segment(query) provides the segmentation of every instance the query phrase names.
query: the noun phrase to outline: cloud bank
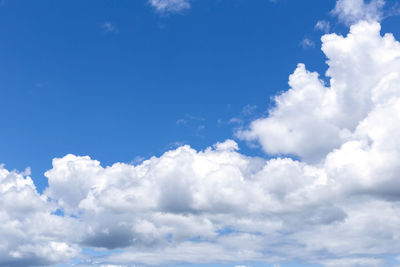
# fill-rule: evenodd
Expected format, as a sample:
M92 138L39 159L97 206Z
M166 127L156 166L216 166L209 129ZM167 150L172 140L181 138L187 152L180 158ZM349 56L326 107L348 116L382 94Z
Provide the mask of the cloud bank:
M160 265L180 263L250 262L254 261L275 264L287 261L299 261L327 266L390 266L394 264L386 261L388 255L400 255L400 110L400 45L391 34L381 35L379 22L361 21L351 27L347 36L331 34L322 36L322 49L328 59L327 83L321 80L318 73L308 71L301 63L289 78L290 89L275 98L276 104L267 117L254 120L249 127L237 133L239 138L260 144L265 152L276 157L269 159L241 155L237 142L230 139L198 152L189 146L182 146L136 165L120 163L104 167L97 161L87 156L68 155L53 160L52 168L45 173L50 184L43 194L38 193L30 177L23 173L11 172L0 166L0 266L40 266L64 263L81 258L84 266L113 265L128 266L132 264ZM89 257L82 252L83 248L114 252Z

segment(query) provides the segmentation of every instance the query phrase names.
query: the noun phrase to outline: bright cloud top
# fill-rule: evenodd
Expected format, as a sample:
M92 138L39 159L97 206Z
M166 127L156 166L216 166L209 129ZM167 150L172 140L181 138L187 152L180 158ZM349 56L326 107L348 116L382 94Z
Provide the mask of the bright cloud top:
M320 161L329 153L347 143L359 138L362 125L384 104L388 105L389 100L398 95L399 71L399 45L391 34L379 37L380 26L376 23L361 22L357 25L351 27L350 33L346 38L333 34L322 36L322 49L328 58L329 69L326 74L330 79L329 87L320 79L317 73L307 71L304 65L300 63L289 79L291 89L275 98L276 107L270 110L268 118L261 118L251 123L250 129L238 133L242 139L259 141L265 151L270 154L289 154L298 156L307 161Z

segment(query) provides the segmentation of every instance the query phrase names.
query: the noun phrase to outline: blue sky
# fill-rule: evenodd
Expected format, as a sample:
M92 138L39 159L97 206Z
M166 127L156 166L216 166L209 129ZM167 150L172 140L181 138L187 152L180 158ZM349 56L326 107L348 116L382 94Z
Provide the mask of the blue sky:
M43 1L39 4L31 1L7 1L0 8L1 63L0 78L3 102L0 112L3 124L7 125L0 134L0 162L4 162L8 168L22 170L29 166L40 189L47 183L42 174L51 167L51 159L69 154L88 155L108 165L118 161L129 162L138 158L159 155L179 141L201 149L233 136L233 129L236 125L227 123L234 117L239 117L246 106L256 106L255 113L262 114L270 104L269 98L280 91L286 90L288 76L300 61L307 63L312 70L325 70L324 57L319 48L320 32L313 30L318 19L331 19L329 13L335 1L308 1L304 3L287 0L275 3L263 0L248 1L193 1L191 9L178 14L159 14L145 1ZM305 37L310 38L317 46L306 50L299 44ZM107 32L103 27L104 23L115 25L116 32ZM176 124L179 119L188 120L185 124Z
M381 42L375 27L380 24L382 34L391 32L396 40L400 39L399 2L394 0L361 1L336 0L251 0L121 0L53 1L3 0L0 6L0 118L2 122L0 137L0 169L22 181L32 180L36 188L27 185L35 196L40 196L44 221L59 221L62 229L80 229L73 234L53 233L39 234L37 246L46 236L72 250L53 259L27 256L34 265L91 266L101 262L105 264L152 264L170 266L326 266L379 266L383 261L392 266L399 263L400 250L372 245L374 249L354 250L348 255L339 249L341 242L329 244L328 231L322 233L327 245L308 238L307 233L320 234L328 226L343 223L342 237L352 239L344 233L355 233L346 226L361 213L372 219L364 224L373 226L376 212L381 209L395 225L399 218L390 217L398 208L399 191L391 191L397 180L397 161L373 167L366 177L359 162L345 162L352 142L363 142L369 138L377 144L386 144L368 125L396 132L381 125L371 116L390 104L385 97L400 91L396 81L398 65L396 41ZM260 187L272 188L271 198L304 188L297 179L304 181L319 172L314 189L325 176L338 183L328 188L346 196L328 199L322 197L303 205L299 203L305 199L326 194L325 189L292 198L278 197L274 204L262 204L270 198L254 200L249 195L257 195ZM198 262L202 251L230 251L229 242L242 242L249 254L235 261L227 256ZM159 206L154 209L152 200L139 198L150 193L145 185L139 189L131 188L135 175L141 176L142 168L152 175L144 176L160 193ZM387 141L385 149L371 148L365 157L353 151L356 159L394 157L399 150L396 143ZM348 36L348 52L338 36L325 40L326 50L321 50L321 37L328 32L346 36L354 23L355 45ZM191 230L165 230L172 217L182 215L180 223ZM182 259L174 254L171 247L198 251L191 259ZM14 258L4 264L13 264L26 253L11 246L4 253ZM190 153L201 168L186 172L186 158ZM208 160L221 165L203 177L204 162ZM236 214L244 202L255 209L255 215ZM120 202L107 194L116 187L119 191L113 195L126 195L129 202ZM327 94L322 87L332 89L339 100L330 105ZM210 192L222 184L221 192L203 195L203 190L187 193L188 188L205 188L204 192ZM205 180L216 181L201 186L190 178L199 174ZM220 230L233 227L232 241L226 241ZM243 193L235 183L241 179L252 184ZM124 208L147 213L131 218ZM143 221L150 222L156 230L149 235ZM127 163L99 171L96 159L104 167L119 163ZM229 205L225 201L226 187L233 191ZM175 3L172 9L160 9L161 3ZM317 82L307 70L319 73L321 82ZM158 213L147 217L155 209L170 219L160 219ZM270 173L268 167L275 164L280 174ZM122 236L133 236L126 244L119 243ZM372 32L376 38L361 36L358 32ZM381 183L373 184L377 177L389 177ZM252 247L267 242L269 247L262 249ZM166 176L158 169L174 169ZM348 174L345 166L361 172ZM106 199L121 206L112 209ZM104 239L118 240L110 247ZM146 254L154 242L154 254ZM268 182L276 174L276 185ZM251 222L239 221L253 215ZM152 257L163 258L162 262L152 261ZM273 102L276 95L281 95L280 102ZM396 237L397 229L387 234ZM307 248L306 257L301 250L302 246ZM394 56L392 62L380 62ZM134 171L129 169L132 165L140 166ZM269 174L262 180L262 170ZM345 182L353 176L355 183ZM306 71L297 65L306 64ZM195 217L206 210L207 215ZM292 94L284 94L291 87ZM370 203L371 210L363 210ZM386 125L398 123L395 119ZM121 222L117 229L111 226Z

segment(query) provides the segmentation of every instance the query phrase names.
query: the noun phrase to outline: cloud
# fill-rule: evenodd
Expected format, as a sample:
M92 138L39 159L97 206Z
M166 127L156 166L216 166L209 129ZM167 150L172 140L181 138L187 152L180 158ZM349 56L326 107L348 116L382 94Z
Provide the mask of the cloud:
M321 32L328 33L330 30L330 23L329 21L321 20L317 22L314 28L316 30L323 31Z
M391 34L381 35L379 22L362 21L351 27L346 37L331 33L322 37L322 49L328 59L327 82L322 81L318 73L307 71L305 64L300 64L289 78L290 89L275 97L275 107L268 111L268 116L254 120L249 127L238 132L239 137L250 142L258 142L270 157L264 158L247 156L239 152L239 145L231 139L200 151L185 145L168 151L159 157L153 157L138 164L116 163L110 166L102 166L100 162L87 156L68 155L53 159L52 166L45 174L50 184L43 194L39 195L28 173L11 172L0 166L0 235L3 239L0 248L0 266L50 265L66 262L78 256L82 248L112 252L84 258L85 266L113 266L137 264L162 265L183 263L250 262L262 262L272 264L288 261L299 261L327 266L390 266L386 255L400 255L400 176L400 45Z
M399 53L399 46L390 33L381 38L379 32L381 26L377 23L362 22L351 27L350 32L346 38L333 34L322 36L322 49L327 56L329 68L327 74L330 79L328 86L320 79L318 74L307 70L303 64L299 64L296 70L289 78L290 89L275 98L276 106L269 111L269 116L253 121L249 129L238 133L240 137L246 140L255 140L259 142L267 153L277 155L296 155L309 162L321 160L326 155L346 142L354 138L354 132L359 124L364 119L384 101L393 96L397 95L397 87L399 63L397 57Z
M308 38L304 38L300 43L300 44L303 48L304 49L308 49L314 47L315 47L315 43L310 39Z
M371 21L380 21L383 17L383 8L385 4L385 0L373 0L366 2L363 0L338 0L334 9L332 12L335 15L337 15L340 21L348 25L350 25L362 20Z
M157 12L164 13L177 13L181 12L190 8L190 4L188 0L149 0L149 3L155 8Z
M71 245L67 237L75 235L69 231L74 227L71 221L52 214L54 209L43 195L38 194L34 185L30 177L23 177L24 173L10 172L2 167L0 167L0 235L2 240L0 247L0 266L20 266L47 265L66 262L79 254L79 248L75 245Z
M190 123L191 122L197 122L201 123L205 121L205 119L203 117L190 115L191 114L185 114L185 116L184 117L179 119L176 121L176 125L186 125Z
M384 266L385 262L381 259L367 258L347 258L343 259L335 259L322 262L323 265L327 267L340 267L355 266L376 267Z
M110 22L106 22L102 24L102 28L105 33L118 33L118 30L115 24Z

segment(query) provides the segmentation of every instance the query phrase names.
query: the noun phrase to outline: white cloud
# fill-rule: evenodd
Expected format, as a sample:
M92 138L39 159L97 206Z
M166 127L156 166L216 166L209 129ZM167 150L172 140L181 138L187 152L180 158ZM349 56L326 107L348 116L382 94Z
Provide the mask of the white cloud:
M322 31L322 32L327 33L330 31L330 23L329 21L321 20L319 21L318 21L314 27L316 31L317 30Z
M268 117L259 119L253 122L248 130L239 132L239 136L247 140L258 140L265 151L270 154L289 154L298 156L307 161L314 162L323 159L325 155L353 138L352 134L358 125L367 115L384 101L399 94L396 85L400 68L397 57L400 53L399 45L390 33L383 37L379 36L380 24L363 22L352 27L346 38L333 34L322 36L323 45L322 49L327 56L329 68L326 75L330 78L328 86L319 79L318 74L307 71L304 65L300 64L288 80L291 89L276 97L276 107L270 110Z
M383 8L385 4L385 0L373 0L366 2L363 0L338 0L334 9L332 12L335 15L337 15L340 21L348 25L353 24L361 20L374 21L378 21L382 19L383 15Z
M190 8L190 4L188 0L149 0L149 2L158 12L165 13L178 13L182 11L186 10Z
M290 89L276 97L276 104L267 117L255 120L249 128L238 133L242 139L259 142L267 153L282 156L269 159L251 157L241 154L237 143L231 139L198 152L188 146L182 146L136 165L119 163L106 167L87 156L70 155L54 159L52 168L45 173L50 185L42 195L37 192L30 178L0 167L0 235L3 240L0 245L0 266L47 265L61 263L77 256L81 248L88 247L101 250L118 250L85 260L84 265L122 266L134 264L160 265L186 263L244 262L257 261L271 264L287 261L300 261L328 266L391 266L385 259L386 255L400 255L400 160L400 44L389 34L381 36L379 23L364 21L352 26L347 36L331 34L322 37L322 49L328 59L328 85L301 63L289 79ZM286 154L299 156L300 160L285 157ZM54 215L55 210L62 210L65 215Z
M70 245L66 238L71 235L72 221L51 214L52 210L54 209L43 195L39 195L30 177L25 177L21 174L14 172L10 172L0 166L0 234L1 238L0 251L0 266L17 266L46 265L58 263L67 262L78 254L79 250L76 245Z
M305 49L311 48L315 46L315 44L312 40L308 38L304 38L300 43L301 46Z

